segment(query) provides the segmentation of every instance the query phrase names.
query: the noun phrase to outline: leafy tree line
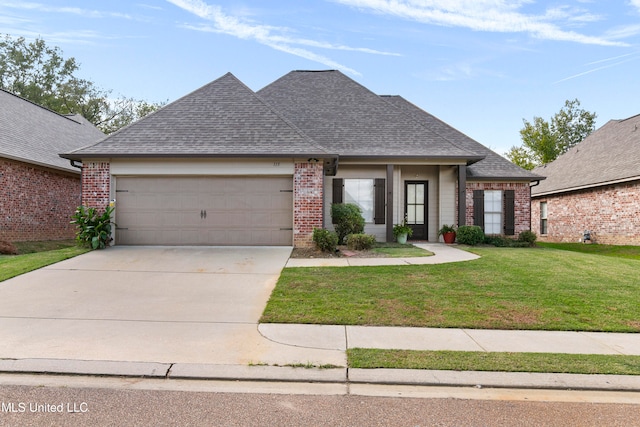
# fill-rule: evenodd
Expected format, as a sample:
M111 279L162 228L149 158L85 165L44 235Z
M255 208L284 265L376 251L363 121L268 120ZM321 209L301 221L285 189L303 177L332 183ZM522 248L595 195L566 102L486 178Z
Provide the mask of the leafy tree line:
M580 142L595 130L596 113L589 112L581 108L578 99L565 101L564 107L548 121L540 117L535 117L532 123L523 118L524 126L520 131L522 145L511 147L506 156L509 160L525 169L530 170L538 166L546 164L554 160Z
M24 37L16 38L6 35L0 42L0 88L7 90L28 100L62 114L80 114L105 133L109 134L131 123L160 108L163 104L153 103L126 97L110 98L111 91L101 89L92 81L79 78L74 74L81 68L74 57L65 59L60 48L47 46L44 40L39 38L32 42L27 42Z

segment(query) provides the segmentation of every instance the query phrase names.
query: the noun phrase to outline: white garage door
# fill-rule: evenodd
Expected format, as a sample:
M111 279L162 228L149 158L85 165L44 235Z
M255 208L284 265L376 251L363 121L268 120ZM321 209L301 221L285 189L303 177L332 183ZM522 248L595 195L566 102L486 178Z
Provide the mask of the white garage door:
M293 201L292 177L116 177L116 244L130 245L292 245Z

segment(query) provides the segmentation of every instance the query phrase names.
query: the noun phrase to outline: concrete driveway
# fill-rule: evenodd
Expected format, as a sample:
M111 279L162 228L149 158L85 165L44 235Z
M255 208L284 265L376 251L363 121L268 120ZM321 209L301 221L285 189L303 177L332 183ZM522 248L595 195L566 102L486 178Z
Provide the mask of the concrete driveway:
M275 343L259 334L257 323L272 290L291 252L291 248L264 247L144 247L121 246L88 253L0 283L0 359L49 359L211 364L284 363L294 360L303 363L331 360L334 364L344 364L344 357L341 351L301 348Z

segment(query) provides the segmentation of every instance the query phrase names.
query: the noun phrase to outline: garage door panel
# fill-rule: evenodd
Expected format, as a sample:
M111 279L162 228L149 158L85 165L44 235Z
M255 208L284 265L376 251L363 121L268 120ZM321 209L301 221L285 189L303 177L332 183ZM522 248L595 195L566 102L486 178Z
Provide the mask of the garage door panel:
M117 225L116 244L167 245L292 245L293 206L292 177L117 177L116 182L118 195L116 209L116 219Z

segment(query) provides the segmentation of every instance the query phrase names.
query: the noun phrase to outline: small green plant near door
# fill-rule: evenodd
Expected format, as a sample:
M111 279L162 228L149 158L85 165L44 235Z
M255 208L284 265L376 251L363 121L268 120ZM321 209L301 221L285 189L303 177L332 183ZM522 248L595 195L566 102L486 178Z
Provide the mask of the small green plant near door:
M407 240L407 238L411 236L413 231L411 227L407 223L406 217L400 224L395 224L393 228L393 233L398 243L405 244Z
M77 230L76 235L76 241L81 245L85 245L95 249L104 249L111 240L112 225L116 225L111 220L111 215L114 209L108 206L103 213L99 214L97 209L92 207L88 208L79 206L73 216L71 223L76 225Z

